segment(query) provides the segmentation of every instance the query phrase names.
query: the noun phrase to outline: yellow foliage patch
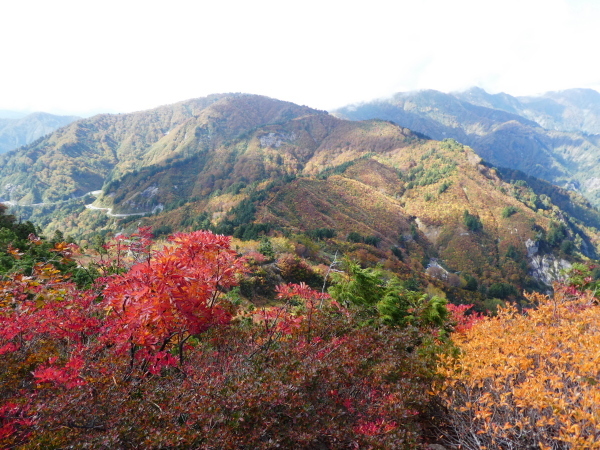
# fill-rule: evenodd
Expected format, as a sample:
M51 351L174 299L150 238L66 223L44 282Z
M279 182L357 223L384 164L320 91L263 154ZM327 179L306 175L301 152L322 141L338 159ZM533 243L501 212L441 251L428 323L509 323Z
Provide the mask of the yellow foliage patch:
M457 432L452 439L466 448L553 448L600 449L600 309L591 296L582 296L572 301L560 292L551 298L537 294L530 295L528 300L540 306L522 315L514 306L499 309L498 315L481 321L464 334L453 336L460 350L460 357L446 357L438 370L445 380L438 385L437 392L444 406L448 409L450 426Z

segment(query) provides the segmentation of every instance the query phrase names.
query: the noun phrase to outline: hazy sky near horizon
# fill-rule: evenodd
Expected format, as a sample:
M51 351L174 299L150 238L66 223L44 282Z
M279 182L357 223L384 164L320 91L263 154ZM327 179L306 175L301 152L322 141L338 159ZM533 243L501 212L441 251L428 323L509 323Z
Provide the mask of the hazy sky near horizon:
M143 0L19 0L0 4L3 67L0 71L0 109L86 114L98 112L129 112L220 92L243 92L265 95L321 109L328 109L390 95L394 92L432 88L446 92L479 86L492 93L505 92L514 95L529 95L576 87L589 87L600 91L600 61L598 57L600 0L371 0L367 2L328 0L293 2L281 0L175 0L165 1Z

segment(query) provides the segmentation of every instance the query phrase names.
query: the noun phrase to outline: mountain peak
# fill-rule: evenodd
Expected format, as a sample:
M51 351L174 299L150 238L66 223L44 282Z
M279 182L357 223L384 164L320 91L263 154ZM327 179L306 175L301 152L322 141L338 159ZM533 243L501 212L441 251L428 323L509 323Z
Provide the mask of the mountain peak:
M35 112L22 116L18 115L11 119L0 119L0 153L4 153L28 144L80 118L76 116L60 116L43 112Z

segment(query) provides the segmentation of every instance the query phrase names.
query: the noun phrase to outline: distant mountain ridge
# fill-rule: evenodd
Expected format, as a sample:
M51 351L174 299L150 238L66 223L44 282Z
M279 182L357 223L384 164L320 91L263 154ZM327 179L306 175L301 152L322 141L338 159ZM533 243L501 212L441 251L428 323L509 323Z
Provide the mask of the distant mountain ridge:
M540 97L513 97L507 94L489 94L478 87L461 93L448 94L431 90L396 94L390 98L343 107L333 112L338 117L354 120L365 120L375 118L392 121L438 140L452 138L471 147L487 161L497 166L517 169L535 177L542 178L563 187L578 190L596 206L600 206L600 135L592 134L600 130L600 94L591 90L572 90L546 94Z
M19 119L24 117L31 113L31 112L7 110L0 110L0 119Z
M600 93L591 89L570 89L561 91L549 92L539 96L526 96L514 97L504 93L494 94L489 94L480 88L475 87L465 91L452 94L458 98L477 105L501 110L519 115L537 123L545 129L561 131L600 135Z
M5 110L0 119L0 153L5 153L14 149L27 145L59 128L69 124L74 121L80 118L76 116L62 116L41 112L31 113L23 116L19 113L12 113Z

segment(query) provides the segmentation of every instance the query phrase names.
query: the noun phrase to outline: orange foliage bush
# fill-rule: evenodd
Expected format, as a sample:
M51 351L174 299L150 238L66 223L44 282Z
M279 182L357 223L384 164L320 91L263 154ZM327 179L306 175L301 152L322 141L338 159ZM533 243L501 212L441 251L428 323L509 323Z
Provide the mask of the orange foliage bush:
M591 295L582 294L574 298L558 287L553 299L536 293L527 298L539 307L522 314L513 306L500 308L497 316L482 320L463 332L452 335L461 352L457 358L445 356L439 374L445 379L438 386L439 398L447 410L448 443L464 449L520 449L529 448L552 449L599 449L600 441L600 308Z

